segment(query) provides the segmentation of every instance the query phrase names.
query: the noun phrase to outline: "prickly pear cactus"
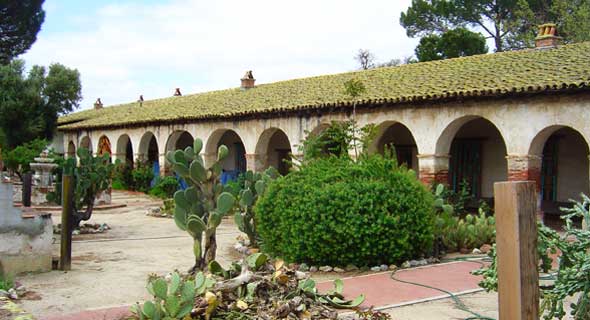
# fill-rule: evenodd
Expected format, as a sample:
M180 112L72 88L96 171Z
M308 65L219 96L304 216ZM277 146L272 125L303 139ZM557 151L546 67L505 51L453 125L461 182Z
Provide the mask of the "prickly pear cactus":
M203 146L202 140L196 138L192 147L190 146L185 149L167 153L166 158L176 173L186 181L189 186L186 190L179 190L174 195L175 206L174 219L177 226L181 229L188 232L194 240L193 248L196 261L193 271L206 269L209 262L215 260L216 248L216 230L224 216L233 210L236 198L230 193L224 190L219 178L222 170L221 162L228 156L228 148L222 144L218 149L218 157L211 167L207 168L200 153Z
M251 246L258 247L258 235L255 222L253 208L258 198L264 191L270 181L278 176L278 172L275 168L271 167L261 173L254 173L251 171L246 171L244 179L244 184L239 192L239 204L240 210L237 210L234 216L235 222L241 232L247 233Z

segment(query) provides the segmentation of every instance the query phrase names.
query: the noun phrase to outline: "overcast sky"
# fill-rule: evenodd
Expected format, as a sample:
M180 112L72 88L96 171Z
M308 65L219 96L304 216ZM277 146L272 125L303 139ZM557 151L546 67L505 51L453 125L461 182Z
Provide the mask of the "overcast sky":
M360 48L371 49L379 62L411 55L418 40L408 38L399 23L399 16L410 4L410 0L306 0L292 1L270 0L229 0L113 1L45 0L46 18L36 42L23 57L29 67L34 64L45 65L58 62L81 72L83 101L80 108L89 108L98 97L107 105L136 101L141 93L147 99L171 96L177 86L186 94L240 86L238 82L246 70L252 70L258 84L323 74L350 71L358 67L353 57Z

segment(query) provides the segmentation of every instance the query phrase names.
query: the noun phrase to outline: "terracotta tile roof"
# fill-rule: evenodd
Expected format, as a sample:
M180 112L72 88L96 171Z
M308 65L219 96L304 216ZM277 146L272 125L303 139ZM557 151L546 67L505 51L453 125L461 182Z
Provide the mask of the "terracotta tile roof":
M390 103L390 104L451 99L457 97L469 97L500 96L522 93L535 93L547 91L562 91L590 88L590 41L541 50L531 49L412 64L400 66L297 79L260 85L245 91L238 88L144 101L141 108L137 102L111 106L96 110L86 110L59 118L60 129L101 128L233 117L288 111L351 106L353 101L344 93L344 82L351 79L362 80L367 90L355 100L361 104Z

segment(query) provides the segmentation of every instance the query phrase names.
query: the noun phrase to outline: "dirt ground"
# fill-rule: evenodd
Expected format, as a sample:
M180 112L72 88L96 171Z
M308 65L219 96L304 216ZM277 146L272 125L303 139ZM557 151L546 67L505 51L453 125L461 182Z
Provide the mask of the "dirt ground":
M113 202L128 204L123 208L95 212L90 222L95 223L106 223L113 228L104 234L74 236L72 270L68 272L54 271L48 273L27 275L16 278L28 288L41 296L40 300L22 300L22 307L37 317L42 317L73 313L85 310L126 305L149 298L145 287L147 275L151 273L166 273L176 269L186 271L192 264L192 240L186 233L178 229L172 219L151 217L145 215L147 209L161 205L159 201L144 195L124 192L113 192ZM463 319L471 315L456 308L451 298L385 310L395 319ZM218 260L225 265L239 258L238 254L232 248L240 233L233 223L233 219L225 219L218 230ZM460 297L470 309L497 319L497 294L475 293ZM335 273L325 274L318 273L313 276L319 281L335 278ZM59 236L55 236L54 255L59 257ZM59 223L60 219L59 213L54 213L54 223ZM356 275L347 273L336 275L342 277Z
M112 229L103 234L74 236L72 259L72 270L68 272L56 271L40 274L32 274L16 278L29 289L41 294L41 299L36 301L22 301L22 307L36 316L45 316L72 313L88 309L127 305L148 297L145 286L148 273L166 273L176 269L185 271L193 264L192 241L188 234L178 229L172 219L146 216L146 210L151 207L158 207L161 202L147 196L121 192L113 192L113 203L126 203L127 207L117 209L95 212L90 222L95 223L107 223ZM239 233L232 219L224 219L218 230L218 260L224 264L240 258L232 248ZM54 245L54 256L59 256L59 234ZM60 221L60 213L53 213L54 224Z

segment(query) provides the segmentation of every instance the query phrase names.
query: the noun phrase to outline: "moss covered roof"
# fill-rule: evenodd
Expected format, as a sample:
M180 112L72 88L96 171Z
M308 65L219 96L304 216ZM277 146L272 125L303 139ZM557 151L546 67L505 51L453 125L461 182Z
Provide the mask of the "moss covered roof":
M534 93L546 91L559 91L590 88L590 42L564 45L557 48L541 50L532 49L483 55L360 71L304 78L259 85L252 89L244 90L238 88L144 101L141 106L136 102L111 106L98 110L85 110L61 117L58 121L61 131L85 128L101 128L233 117L299 110L350 106L353 102L344 92L344 83L351 79L361 80L367 89L365 93L355 99L361 104L396 103L443 100L458 97L502 96L517 93Z

